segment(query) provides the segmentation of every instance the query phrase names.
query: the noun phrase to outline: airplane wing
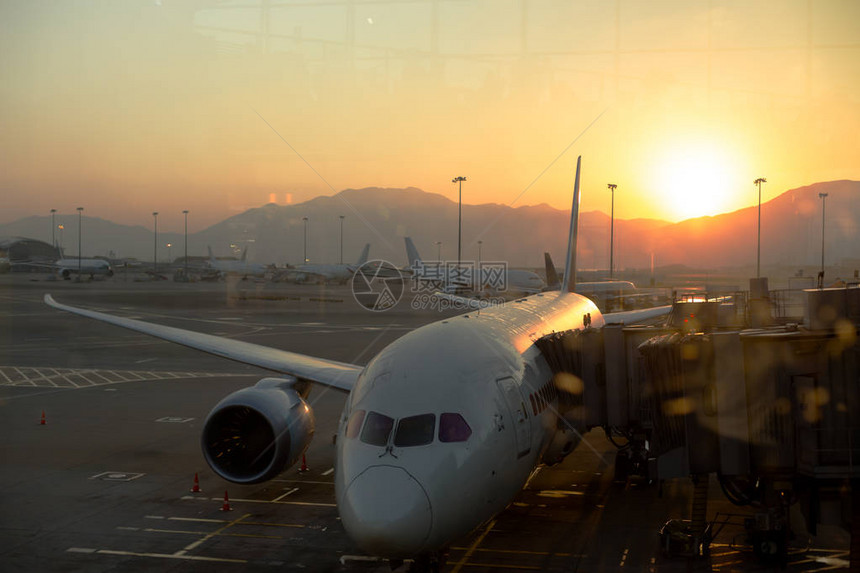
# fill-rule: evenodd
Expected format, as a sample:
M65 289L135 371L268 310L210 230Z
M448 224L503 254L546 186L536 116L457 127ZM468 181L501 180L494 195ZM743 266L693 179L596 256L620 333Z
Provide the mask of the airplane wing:
M667 315L671 312L672 305L666 305L664 306L611 313L602 315L606 324L632 324L656 318Z
M664 306L605 314L602 315L606 324L633 324L667 315L671 312L672 305ZM493 304L489 301L471 298L441 292L437 292L432 295L442 300L446 300L456 305L469 309L478 310L485 308Z
M298 379L323 385L347 392L351 390L363 368L357 365L317 358L255 344L197 332L121 317L62 304L54 300L50 294L45 294L44 302L54 308L108 323L236 361L280 373L291 375Z

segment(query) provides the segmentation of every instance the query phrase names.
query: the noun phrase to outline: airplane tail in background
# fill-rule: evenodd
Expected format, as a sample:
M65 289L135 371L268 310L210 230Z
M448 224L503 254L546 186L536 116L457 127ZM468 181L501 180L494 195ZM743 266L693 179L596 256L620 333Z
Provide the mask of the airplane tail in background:
M561 282L555 268L551 257L549 253L545 251L545 265L547 289L550 290L557 290L560 288Z
M411 238L412 237L405 237L405 242L407 254L407 261L409 268L417 264L415 263L421 263L422 260Z
M356 264L357 268L367 262L369 254L370 245L368 242L365 246Z
M241 258L241 262L245 262L246 261L246 257L248 248L247 245L243 251Z
M579 215L580 197L580 185L581 155L577 159L577 164L574 190L571 213L567 259L561 286L561 292L575 292L576 282L576 257Z
M211 246L207 246L207 248L209 256L209 261L211 262L215 262L216 260L214 256L212 251Z

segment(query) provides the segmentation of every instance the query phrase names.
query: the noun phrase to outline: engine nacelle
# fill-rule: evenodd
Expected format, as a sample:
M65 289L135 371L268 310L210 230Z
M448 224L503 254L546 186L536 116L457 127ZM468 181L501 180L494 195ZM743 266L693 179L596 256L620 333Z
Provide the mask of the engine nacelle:
M236 483L247 484L257 483L271 479L295 463L307 449L314 432L314 418L311 408L294 387L296 380L291 378L263 378L254 386L237 391L223 399L207 416L201 439L204 456L211 468L222 478Z

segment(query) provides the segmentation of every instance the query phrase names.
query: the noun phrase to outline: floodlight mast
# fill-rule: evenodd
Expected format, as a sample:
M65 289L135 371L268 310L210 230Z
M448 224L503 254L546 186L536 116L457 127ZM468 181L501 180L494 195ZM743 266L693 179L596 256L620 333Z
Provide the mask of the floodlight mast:
M761 184L768 181L764 178L759 178L754 181L754 185L758 185L758 215L757 248L757 258L756 277L761 278L760 267L760 249L761 227Z

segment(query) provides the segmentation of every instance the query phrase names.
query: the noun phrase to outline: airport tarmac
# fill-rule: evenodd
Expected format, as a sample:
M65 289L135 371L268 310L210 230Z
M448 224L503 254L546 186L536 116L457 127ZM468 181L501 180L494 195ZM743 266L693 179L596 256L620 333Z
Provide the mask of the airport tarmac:
M318 426L307 456L308 472L294 466L273 481L252 486L231 485L215 475L205 463L199 445L201 425L209 411L220 399L270 373L52 309L42 303L43 294L50 291L58 301L347 362L363 363L403 333L446 315L436 310L413 311L405 302L386 312L369 312L355 303L348 288L246 282L198 283L99 281L88 283L46 280L44 275L0 275L0 565L2 571L276 571L390 571L390 564L359 552L341 527L334 498L332 436L346 395L316 387L310 397ZM742 546L742 528L725 527L713 546L711 559L662 558L656 531L670 517L689 517L692 487L688 479L666 481L660 489L637 481L613 482L614 447L595 430L561 465L540 470L508 509L451 548L446 571L778 571L777 566L758 562L749 548ZM788 571L835 571L848 566L848 534L836 528L821 528L816 539L800 533L789 558ZM727 503L714 482L711 487L709 512L748 513ZM191 493L195 473L199 474L201 493ZM223 511L225 490L229 492L230 511Z

